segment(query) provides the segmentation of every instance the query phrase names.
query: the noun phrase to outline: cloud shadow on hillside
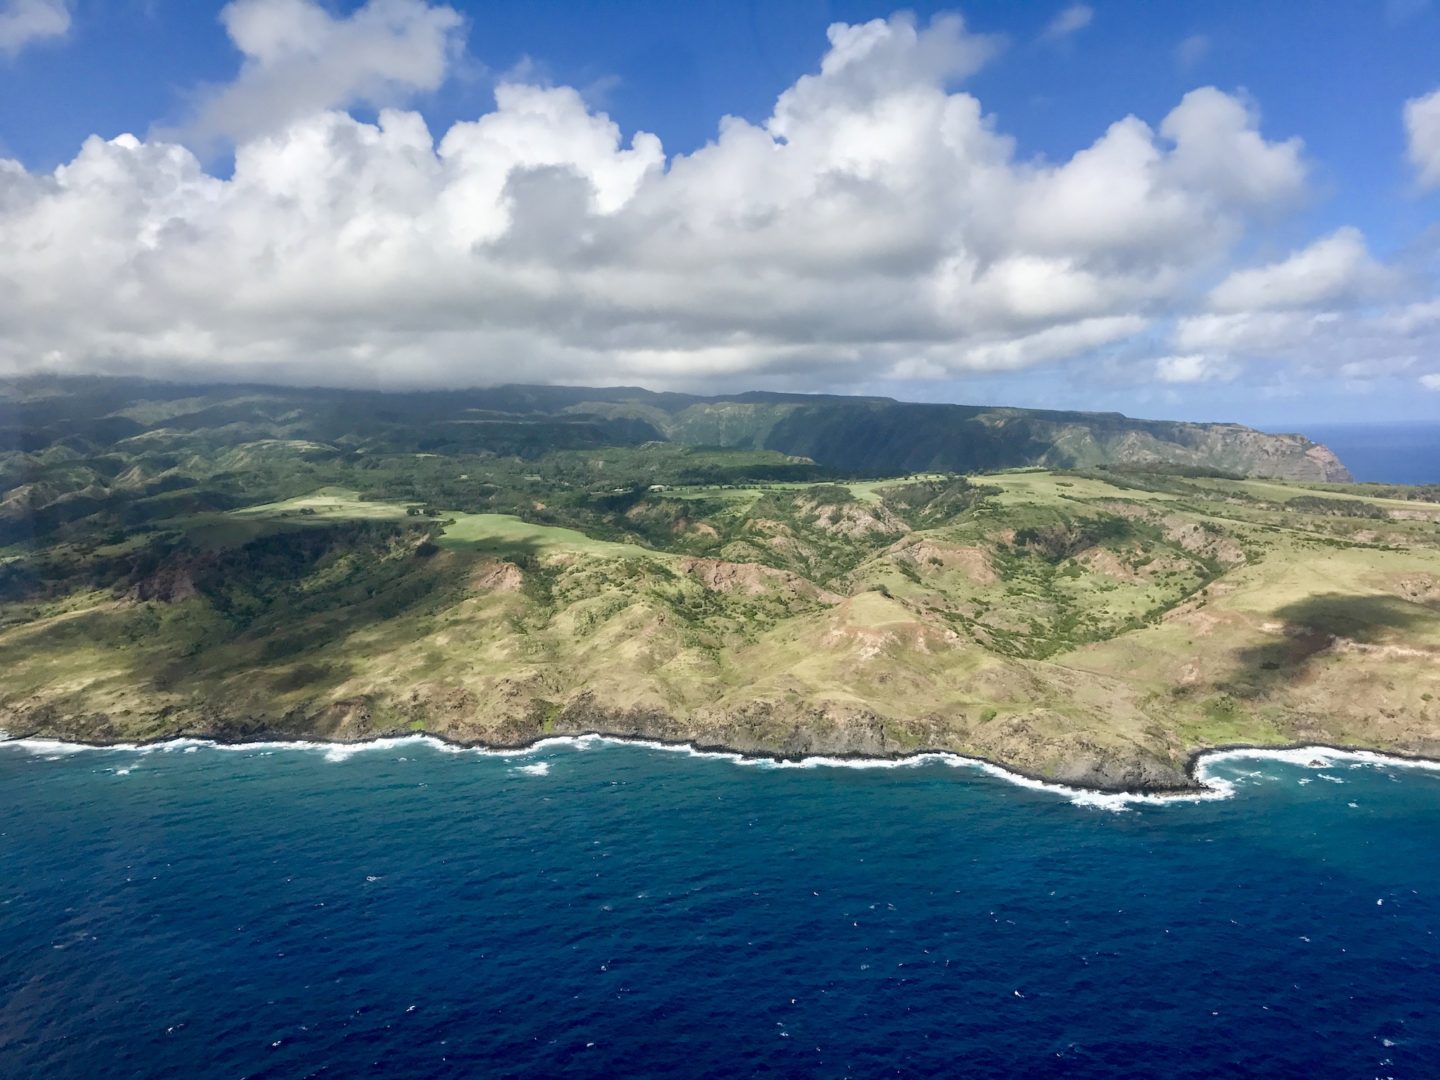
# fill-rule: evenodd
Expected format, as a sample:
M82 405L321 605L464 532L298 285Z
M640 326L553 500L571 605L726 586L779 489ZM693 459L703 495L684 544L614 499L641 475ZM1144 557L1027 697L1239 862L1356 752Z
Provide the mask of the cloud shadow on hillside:
M1274 615L1285 624L1283 632L1262 644L1239 650L1237 656L1245 681L1263 685L1293 679L1303 674L1317 657L1332 645L1337 638L1369 645L1388 643L1425 624L1440 621L1440 612L1426 605L1409 602L1391 596L1326 593L1309 597L1278 609Z

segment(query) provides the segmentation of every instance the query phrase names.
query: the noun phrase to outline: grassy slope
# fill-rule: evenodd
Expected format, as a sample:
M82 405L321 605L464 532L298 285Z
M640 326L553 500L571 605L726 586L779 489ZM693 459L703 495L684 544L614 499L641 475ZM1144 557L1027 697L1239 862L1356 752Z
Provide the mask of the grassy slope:
M512 515L498 514L471 514L454 512L442 514L446 523L439 544L445 548L485 553L501 557L524 551L547 554L562 552L587 554L602 557L632 558L651 553L637 546L595 539L573 529L530 523Z
M1246 481L1124 478L1028 471L984 477L997 492L956 512L939 484L905 502L896 482L853 484L846 493L794 485L656 492L628 512L663 551L503 515L441 511L433 521L339 488L223 514L196 514L166 523L188 539L157 565L133 570L123 587L107 581L0 608L0 726L93 738L155 737L199 730L237 737L262 731L349 738L419 728L458 738L513 744L553 731L605 730L772 752L894 753L935 746L983 755L1047 776L1124 786L1178 784L1187 754L1215 743L1322 740L1440 753L1440 505L1367 501L1367 516L1343 516L1324 503L1299 513L1285 505L1315 489ZM125 558L123 538L106 557Z

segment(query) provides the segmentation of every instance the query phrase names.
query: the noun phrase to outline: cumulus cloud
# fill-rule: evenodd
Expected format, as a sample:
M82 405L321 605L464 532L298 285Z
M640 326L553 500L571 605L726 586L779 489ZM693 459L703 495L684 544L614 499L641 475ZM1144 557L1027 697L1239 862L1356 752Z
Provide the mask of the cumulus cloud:
M1242 205L1261 206L1294 197L1303 189L1306 173L1300 138L1293 138L1276 144L1266 140L1259 131L1257 110L1248 102L1209 86L1189 92L1161 124L1160 133L1176 145L1170 165L1178 180L1198 190Z
M1239 270L1231 274L1210 293L1209 305L1212 310L1226 312L1291 309L1352 302L1387 282L1388 274L1369 254L1363 235L1356 228L1346 226L1279 262L1256 268Z
M784 91L763 123L726 116L713 140L693 153L668 157L655 135L626 132L572 89L511 82L497 87L494 110L435 134L416 113L385 107L367 124L330 105L439 79L457 22L451 9L375 0L343 20L299 0L256 0L227 7L227 26L248 59L237 82L213 98L210 129L240 133L231 176L216 177L179 141L91 137L72 161L45 175L0 160L0 368L99 370L339 384L450 385L502 381L643 382L650 385L762 384L815 387L1029 368L1141 345L1201 299L1252 225L1303 196L1307 169L1299 141L1266 138L1253 104L1211 87L1190 92L1157 125L1126 116L1066 161L1024 158L973 95L955 87L995 53L995 44L950 15L921 25L906 16L832 28L820 67ZM1284 263L1221 283L1214 308L1181 319L1151 377L1172 382L1228 378L1239 359L1325 314L1263 305L1307 277ZM355 60L339 34L370 42L422 41L411 61ZM299 103L259 129L261 105L293 78ZM313 61L339 66L313 79L303 70Z
M1237 374L1237 367L1225 359L1201 354L1163 356L1155 363L1155 377L1163 383L1193 383L1229 380Z
M1094 18L1094 9L1086 3L1076 3L1065 8L1054 17L1046 27L1042 35L1046 40L1055 41L1066 39L1090 25Z
M1440 301L1433 278L1383 265L1370 255L1363 236L1355 228L1343 227L1279 261L1234 271L1209 292L1203 309L1175 319L1168 344L1189 363L1157 366L1157 376L1163 380L1188 371L1237 371L1241 361L1283 364L1291 375L1342 378L1357 387L1378 380L1408 375L1423 359L1440 353Z
M63 36L69 31L71 19L66 0L0 0L0 55L13 57L30 44L45 39Z
M1408 156L1416 172L1418 181L1423 188L1440 188L1440 88L1426 95L1407 101L1404 108L1404 119L1408 142Z
M1406 374L1427 358L1440 354L1440 298L1406 302L1375 302L1319 307L1205 313L1178 318L1170 338L1173 349L1199 355L1218 363L1230 363L1240 359L1284 364L1294 375L1335 376L1361 382Z
M244 57L240 73L232 83L203 95L183 135L201 141L217 138L243 140L284 126L290 121L323 110L361 104L380 106L397 104L416 93L433 90L441 85L460 46L461 17L454 9L417 0L370 0L346 18L334 16L314 0L232 0L219 14L231 41Z
M1440 373L1431 373L1420 377L1419 382L1425 389L1433 391L1440 391Z

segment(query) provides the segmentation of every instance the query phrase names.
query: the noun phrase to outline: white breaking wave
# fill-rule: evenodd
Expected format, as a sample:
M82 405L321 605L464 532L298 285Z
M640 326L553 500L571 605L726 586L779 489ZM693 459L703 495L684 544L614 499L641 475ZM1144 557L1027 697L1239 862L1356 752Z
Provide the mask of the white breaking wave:
M1104 792L1033 778L984 760L944 751L925 752L898 758L841 757L818 755L795 759L782 759L760 756L749 756L733 751L701 750L691 744L587 735L578 738L624 745L631 745L696 757L727 761L740 766L768 769L801 769L824 768L873 769L910 768L937 762L956 768L971 768L1024 788L1057 794L1078 806L1123 811L1134 805L1161 805L1228 798L1233 794L1233 785L1227 780L1217 778L1205 784L1207 790L1166 794Z
M691 744L591 734L547 737L521 748L498 748L459 745L425 734L385 737L352 744L301 740L221 743L205 739L183 738L153 743L84 744L45 738L8 739L0 731L0 748L7 747L52 759L79 753L126 752L144 754L206 749L262 755L278 750L321 751L327 761L343 762L359 754L423 745L439 752L501 758L525 757L562 747L582 751L605 745L631 746L765 769L802 769L825 768L872 769L910 768L932 763L975 770L1023 788L1055 794L1078 806L1120 812L1138 805L1161 806L1228 799L1236 793L1236 781L1214 774L1214 767L1245 760L1267 760L1314 769L1321 778L1342 784L1343 780L1317 772L1345 762L1349 767L1398 767L1440 772L1440 761L1387 755L1376 751L1340 750L1320 745L1270 749L1259 747L1207 751L1198 756L1194 773L1201 790L1160 793L1104 792L1030 777L985 760L943 751L926 752L897 758L856 758L818 755L795 759L780 759L722 750L700 749ZM532 775L547 775L550 763L541 761L517 767L517 771ZM1275 779L1265 773L1243 774L1250 778Z
M1394 756L1367 750L1343 750L1316 745L1279 749L1269 749L1261 747L1231 749L1205 752L1200 756L1196 777L1205 782L1209 769L1215 765L1244 759L1269 760L1318 769L1332 768L1338 763L1346 763L1351 767L1404 767L1440 772L1440 760Z

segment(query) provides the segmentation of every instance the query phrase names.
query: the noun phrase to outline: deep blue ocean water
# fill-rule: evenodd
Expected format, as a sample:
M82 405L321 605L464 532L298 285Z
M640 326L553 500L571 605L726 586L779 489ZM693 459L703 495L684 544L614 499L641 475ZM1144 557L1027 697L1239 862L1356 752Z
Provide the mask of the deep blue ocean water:
M1357 481L1414 484L1440 483L1440 422L1421 423L1401 422L1300 425L1300 429L1309 437L1330 447L1347 467Z
M935 760L899 768L778 768L586 740L507 757L451 752L414 740L349 754L288 748L50 751L0 745L0 1069L4 1077L360 1077L752 1075L882 1076L1440 1076L1440 772L1348 760L1217 760L1209 772L1235 786L1230 799L1112 810Z

